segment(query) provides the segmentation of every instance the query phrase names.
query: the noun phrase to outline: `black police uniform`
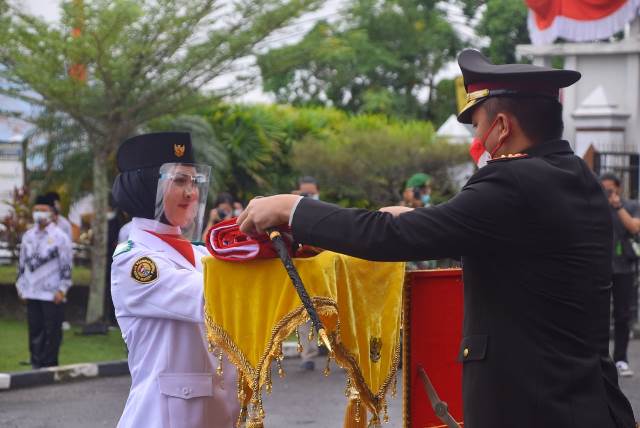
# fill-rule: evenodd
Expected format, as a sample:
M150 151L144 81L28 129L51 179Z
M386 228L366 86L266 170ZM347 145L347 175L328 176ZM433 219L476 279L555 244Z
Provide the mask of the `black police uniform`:
M616 369L608 355L608 337L612 227L608 204L599 183L583 161L572 152L568 142L559 140L538 144L522 155L493 160L474 174L458 195L440 206L416 209L395 218L387 213L342 208L303 197L292 217L292 230L297 241L371 260L421 260L461 255L464 275L464 332L459 357L463 364L463 393L465 428L530 427L634 427L635 423L630 405L618 386ZM508 90L512 96L517 89L510 80ZM476 60L479 53L466 51L466 55ZM544 74L551 70L527 65L540 71ZM491 72L479 77L491 79Z

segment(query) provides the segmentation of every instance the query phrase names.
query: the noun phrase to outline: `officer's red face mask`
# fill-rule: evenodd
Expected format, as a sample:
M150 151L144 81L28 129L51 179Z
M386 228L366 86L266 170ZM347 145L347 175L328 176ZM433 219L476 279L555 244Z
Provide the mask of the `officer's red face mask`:
M478 167L480 168L486 165L487 161L492 158L502 145L504 141L497 144L494 149L490 153L486 148L486 141L494 128L498 122L498 117L496 117L489 128L484 134L481 138L475 137L473 139L469 151L470 155Z

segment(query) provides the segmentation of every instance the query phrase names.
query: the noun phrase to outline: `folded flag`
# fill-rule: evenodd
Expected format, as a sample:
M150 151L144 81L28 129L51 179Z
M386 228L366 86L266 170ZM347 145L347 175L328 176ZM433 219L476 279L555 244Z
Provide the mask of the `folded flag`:
M258 259L262 259L277 258L278 256L269 239L266 234L256 237L252 237L240 231L239 227L236 223L236 218L232 218L218 223L211 227L206 235L206 245L210 253L217 259L229 261L244 261ZM288 226L282 226L277 229L279 229L285 241L288 245L290 255L294 257L293 243L290 230Z

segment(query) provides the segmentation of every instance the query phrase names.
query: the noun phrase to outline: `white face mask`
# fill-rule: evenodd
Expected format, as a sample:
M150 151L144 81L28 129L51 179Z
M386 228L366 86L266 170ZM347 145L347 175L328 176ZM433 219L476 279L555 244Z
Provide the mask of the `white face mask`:
M233 212L233 217L237 217L244 211L241 209L234 209Z
M313 194L309 196L310 198L315 200L319 200L319 194L315 193L316 194Z
M33 218L34 222L42 225L50 222L51 218L51 213L49 212L36 211L34 212L33 213Z

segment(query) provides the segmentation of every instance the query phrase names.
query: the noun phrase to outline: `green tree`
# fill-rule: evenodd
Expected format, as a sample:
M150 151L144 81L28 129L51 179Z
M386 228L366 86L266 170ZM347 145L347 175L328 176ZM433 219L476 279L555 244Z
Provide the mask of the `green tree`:
M278 101L300 105L329 105L355 113L366 112L398 115L410 118L431 118L431 98L421 102L418 97L421 90L435 88L435 76L445 63L453 59L461 46L460 40L435 1L403 0L352 0L346 13L335 23L319 22L299 43L271 50L258 58L265 90L274 93Z
M516 45L530 43L527 25L527 8L524 0L458 0L461 5L466 16L470 18L476 14L477 9L484 5L485 9L475 29L476 33L481 36L486 36L490 41L489 45L481 50L494 63L516 63L515 50Z
M93 191L95 199L94 241L92 252L92 285L87 313L87 322L95 321L102 316L105 266L107 197L110 182L107 165L119 143L155 118L188 111L209 100L199 96L199 92L211 81L234 68L235 61L252 53L257 43L301 13L317 4L318 0L245 0L231 3L213 0L96 0L85 3L81 0L63 1L61 22L52 24L23 12L11 0L0 0L0 78L9 83L0 89L0 93L67 115L83 130L82 142L90 153ZM229 95L243 89L240 85L230 84L217 95Z
M199 112L210 121L222 145L226 148L229 158L229 167L225 175L223 188L242 199L247 200L254 196L275 193L287 193L297 187L296 180L302 172L295 170L292 160L295 148L299 143L307 138L326 138L333 133L338 126L347 120L347 115L343 112L333 109L319 108L297 108L285 105L255 106L216 106L212 110Z
M90 149L84 141L84 133L81 127L66 114L55 111L51 111L45 108L35 117L33 122L35 126L28 136L27 156L35 161L36 168L29 172L29 179L24 181L32 187L33 193L40 193L54 189L64 189L65 195L72 195L77 196L92 192L92 169L87 167L92 161ZM109 162L109 167L113 164Z
M457 114L457 105L455 89L455 80L451 79L441 79L434 89L434 93L432 97L432 110L431 114L434 125L437 128L445 122L451 114Z
M400 200L406 179L416 172L422 171L427 172L434 177L435 199L441 201L451 196L455 191L449 182L447 167L468 161L467 147L434 141L434 131L432 125L427 122L393 120L381 115L362 115L352 117L334 127L330 133L318 136L310 135L294 147L293 163L296 170L315 177L320 182L322 198L342 205L370 208L396 204Z
M229 167L224 181L226 190L242 199L248 199L252 197L272 190L270 176L271 166L278 153L277 141L281 138L281 131L278 123L279 119L269 114L264 108L258 107L232 106L224 106L209 114L208 117L221 143L225 147L229 160Z

